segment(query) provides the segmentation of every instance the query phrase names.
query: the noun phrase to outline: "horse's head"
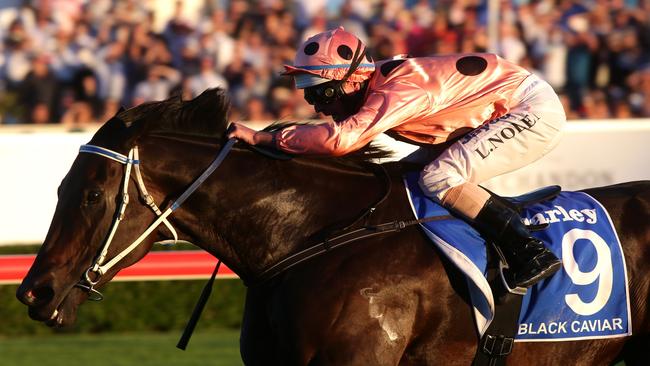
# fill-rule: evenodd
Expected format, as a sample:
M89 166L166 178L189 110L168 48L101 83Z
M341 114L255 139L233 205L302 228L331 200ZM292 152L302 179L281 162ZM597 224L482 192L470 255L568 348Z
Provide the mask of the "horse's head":
M84 145L58 189L58 203L46 238L32 266L17 291L17 298L29 307L29 314L32 319L42 321L51 326L63 326L74 322L78 306L88 298L95 299L102 296L95 289L110 280L117 272L141 259L151 247L154 241L161 239L166 231L153 229L153 234L137 238L156 222L168 224L148 203L137 169L137 141L162 123L174 124L181 116L193 118L200 104L171 99L120 112L100 128L88 145ZM149 191L159 204L167 197L149 185ZM212 92L196 98L223 97ZM149 159L147 167L156 164L155 159ZM217 100L212 99L212 105L225 105ZM128 247L139 239L139 244Z

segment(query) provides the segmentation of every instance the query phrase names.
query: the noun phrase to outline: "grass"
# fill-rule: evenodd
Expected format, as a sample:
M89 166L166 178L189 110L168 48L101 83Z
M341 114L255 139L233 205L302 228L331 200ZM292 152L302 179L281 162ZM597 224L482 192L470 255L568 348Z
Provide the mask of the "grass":
M181 332L158 333L94 334L63 334L43 336L0 338L0 366L90 366L134 366L154 366L200 365L225 366L242 365L239 353L239 330L226 329L207 332L199 332L193 335L186 351L181 351L175 347Z

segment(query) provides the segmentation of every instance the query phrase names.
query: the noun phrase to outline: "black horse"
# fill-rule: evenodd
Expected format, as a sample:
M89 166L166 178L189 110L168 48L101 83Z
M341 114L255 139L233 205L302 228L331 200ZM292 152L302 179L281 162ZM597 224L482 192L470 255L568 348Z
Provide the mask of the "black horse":
M363 214L386 194L386 178L378 178L375 165L344 158L297 158L286 161L269 158L243 145L236 145L218 168L168 219L181 238L191 242L219 258L249 284L241 334L241 355L247 365L470 365L476 349L477 336L464 282L454 268L444 261L416 225L399 231L360 240L303 262L263 283L255 283L264 272L284 259L348 225L377 224L413 217L403 189L401 165L394 163L383 165L394 189L369 217ZM90 269L99 255L120 204L125 165L96 154L80 153L58 189L59 201L47 237L30 271L17 291L17 297L29 307L30 318L60 327L75 321L77 307L119 270L140 260L155 241L170 237L169 230L162 225L102 275ZM223 146L228 104L222 92L210 89L190 102L174 99L142 105L120 113L103 125L89 143L126 156L136 144L139 150L144 184L160 207L167 207L200 175ZM624 247L630 285L634 337L563 342L517 343L508 362L515 365L607 365L624 358L626 365L645 364L650 356L650 327L650 182L640 182L586 190L608 209ZM105 256L110 261L155 221L163 222L142 200L132 200ZM132 198L140 195L133 175L127 188Z

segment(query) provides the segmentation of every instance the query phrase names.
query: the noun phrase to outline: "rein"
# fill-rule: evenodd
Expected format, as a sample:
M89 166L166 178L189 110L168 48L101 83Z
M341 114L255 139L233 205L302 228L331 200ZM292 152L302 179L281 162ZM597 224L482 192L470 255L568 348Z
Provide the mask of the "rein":
M102 247L92 265L85 271L84 276L75 286L84 290L89 293L89 300L99 301L103 299L103 295L93 287L99 283L102 276L111 268L130 253L149 235L162 223L167 227L174 237L173 243L178 241L177 233L167 219L169 215L181 206L185 201L214 171L223 161L236 141L235 139L229 139L217 156L208 167L181 195L168 209L163 212L158 208L150 194L146 190L139 167L140 163L137 146L133 147L127 156L102 147L88 144L81 146L79 152L99 155L125 165L125 171L121 189L121 201L115 213L115 217ZM123 219L126 208L129 202L128 186L132 168L134 169L139 192L145 202L158 217L141 235L109 261L105 263L108 251L115 233L120 223Z

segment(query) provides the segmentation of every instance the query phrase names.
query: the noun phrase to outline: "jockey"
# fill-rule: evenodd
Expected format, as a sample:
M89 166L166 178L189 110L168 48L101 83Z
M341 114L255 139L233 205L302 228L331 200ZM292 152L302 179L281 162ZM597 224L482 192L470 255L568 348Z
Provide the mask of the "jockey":
M285 66L287 74L294 76L296 87L304 90L304 98L319 112L332 117L333 121L310 125L292 125L275 132L256 131L234 122L228 135L251 144L271 146L288 153L339 156L363 147L379 134L387 131L420 144L450 144L441 154L428 163L421 173L419 184L426 195L468 220L484 235L498 245L508 264L508 281L510 286L527 287L553 274L561 268L561 261L537 239L533 238L517 213L498 198L477 185L481 182L527 165L543 156L557 144L566 119L562 104L551 86L526 70L493 54L458 54L416 58L398 58L374 63L366 52L366 46L356 37L341 27L312 36L299 48L293 66Z

